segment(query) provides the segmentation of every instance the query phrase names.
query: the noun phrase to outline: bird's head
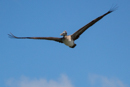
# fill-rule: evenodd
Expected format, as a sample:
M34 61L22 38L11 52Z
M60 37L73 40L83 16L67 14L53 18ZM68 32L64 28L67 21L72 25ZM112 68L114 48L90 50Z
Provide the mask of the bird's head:
M67 33L68 32L64 31L59 35L64 36L68 35L67 34Z

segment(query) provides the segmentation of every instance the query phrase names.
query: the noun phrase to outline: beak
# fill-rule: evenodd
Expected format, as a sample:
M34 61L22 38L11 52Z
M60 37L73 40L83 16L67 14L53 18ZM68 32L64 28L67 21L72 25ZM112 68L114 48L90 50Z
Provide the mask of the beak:
M64 33L59 34L62 36L63 34Z

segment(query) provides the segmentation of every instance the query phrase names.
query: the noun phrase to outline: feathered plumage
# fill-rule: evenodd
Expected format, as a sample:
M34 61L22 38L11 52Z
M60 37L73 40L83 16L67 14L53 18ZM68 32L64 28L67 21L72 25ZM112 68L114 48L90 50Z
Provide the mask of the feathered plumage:
M71 35L67 35L67 32L65 31L61 34L60 35L64 36L62 38L54 37L17 37L12 34L13 33L8 34L9 36L17 39L39 39L43 40L41 39L46 40L52 40L58 42L63 43L68 46L72 48L73 48L77 45L73 42L78 39L80 35L90 27L100 20L105 16L109 14L115 10L116 8L112 9L109 10L109 11L102 15L93 20L81 28Z

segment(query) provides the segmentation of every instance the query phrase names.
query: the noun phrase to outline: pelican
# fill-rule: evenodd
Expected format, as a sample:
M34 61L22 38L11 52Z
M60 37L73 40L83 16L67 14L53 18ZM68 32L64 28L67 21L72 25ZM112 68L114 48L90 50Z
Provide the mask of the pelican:
M71 35L67 35L67 31L62 31L64 32L59 35L64 36L60 38L56 37L18 37L13 35L12 33L8 34L9 36L17 39L36 39L47 40L51 40L61 43L63 43L71 48L73 48L77 45L73 42L78 39L81 34L86 31L86 30L97 22L105 16L109 14L115 10L113 9L111 9L104 14L98 17L87 24L75 32Z

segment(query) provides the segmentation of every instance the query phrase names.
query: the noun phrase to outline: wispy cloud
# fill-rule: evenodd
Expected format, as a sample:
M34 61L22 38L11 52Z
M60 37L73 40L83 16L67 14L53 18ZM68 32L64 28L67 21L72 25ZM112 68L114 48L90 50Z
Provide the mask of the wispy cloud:
M73 87L73 86L70 81L66 75L61 75L61 77L57 80L51 80L47 81L47 80L43 78L39 79L30 79L26 77L21 77L20 80L17 81L16 79L12 79L8 80L7 85L10 87Z
M92 74L89 75L89 80L91 84L92 87L126 87L126 86L123 82L116 78L109 78L104 76Z
M9 79L7 82L8 87L74 87L71 82L66 75L62 75L56 80L46 80L45 78L35 79L29 78L24 76L19 79ZM109 78L104 76L93 74L89 74L89 81L91 82L87 82L91 84L91 87L127 87L122 81L116 78Z

